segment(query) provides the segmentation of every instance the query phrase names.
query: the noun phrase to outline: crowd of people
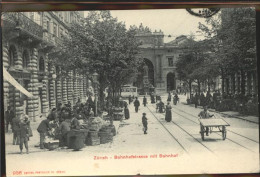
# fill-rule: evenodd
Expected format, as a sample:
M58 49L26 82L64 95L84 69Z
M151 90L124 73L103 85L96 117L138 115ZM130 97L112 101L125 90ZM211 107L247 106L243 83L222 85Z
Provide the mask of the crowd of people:
M70 100L67 104L63 105L60 102L57 107L58 108L53 108L49 114L48 115L46 119L42 120L37 129L40 135L40 148L44 150L44 141L47 135L49 136L53 136L54 138L58 138L61 147L68 146L67 137L68 132L73 129L78 130L80 129L82 125L84 125L88 123L90 117L94 117L95 113L95 106L94 102L90 96L89 96L85 104L81 102L81 101L78 97L78 100L74 106L71 105Z

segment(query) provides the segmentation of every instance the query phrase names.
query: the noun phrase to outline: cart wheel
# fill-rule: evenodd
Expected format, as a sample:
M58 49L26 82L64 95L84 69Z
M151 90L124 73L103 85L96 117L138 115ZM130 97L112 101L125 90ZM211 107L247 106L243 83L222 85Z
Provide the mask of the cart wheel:
M222 137L224 141L226 138L226 133L227 135L226 128L225 126L224 126L222 126Z
M204 128L200 123L200 131L202 140L204 141Z

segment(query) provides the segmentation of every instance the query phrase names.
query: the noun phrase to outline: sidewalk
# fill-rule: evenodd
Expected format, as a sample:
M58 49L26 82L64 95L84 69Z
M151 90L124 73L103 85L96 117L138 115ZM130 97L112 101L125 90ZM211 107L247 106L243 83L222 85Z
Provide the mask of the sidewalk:
M209 109L209 111L215 112L220 114L226 117L235 118L243 120L254 123L259 124L259 117L255 116L247 115L241 115L240 113L233 111L227 111L223 112L217 111L214 109ZM181 97L182 103L182 104L186 104L186 96L182 95L179 95L180 99ZM194 107L194 104L190 104L189 106ZM201 106L196 107L202 109L204 108Z

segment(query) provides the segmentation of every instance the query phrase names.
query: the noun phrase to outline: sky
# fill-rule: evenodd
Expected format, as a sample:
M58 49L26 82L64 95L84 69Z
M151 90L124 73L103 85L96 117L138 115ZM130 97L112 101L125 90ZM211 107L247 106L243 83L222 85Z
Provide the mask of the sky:
M202 34L197 33L198 29L199 22L206 24L205 23L205 19L197 17L191 15L184 9L160 9L156 10L152 9L153 10L114 10L110 11L113 17L117 17L119 21L125 22L127 29L128 29L130 25L134 25L139 26L142 22L143 26L147 26L153 31L151 32L162 30L165 36L164 42L168 42L175 39L177 36L184 35L190 35L192 32L195 36L196 40L200 40L203 39ZM172 37L168 37L170 34Z

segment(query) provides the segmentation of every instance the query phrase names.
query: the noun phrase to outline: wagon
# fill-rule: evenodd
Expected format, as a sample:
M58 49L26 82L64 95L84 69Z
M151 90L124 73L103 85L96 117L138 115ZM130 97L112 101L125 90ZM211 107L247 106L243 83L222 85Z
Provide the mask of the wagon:
M209 130L209 133L214 132L221 132L222 134L222 139L225 140L227 135L226 126L230 126L224 119L220 118L209 118L203 119L201 118L199 119L200 123L200 132L202 140L204 141L204 135L206 132L206 128L210 129ZM218 130L213 131L213 128L218 129Z

